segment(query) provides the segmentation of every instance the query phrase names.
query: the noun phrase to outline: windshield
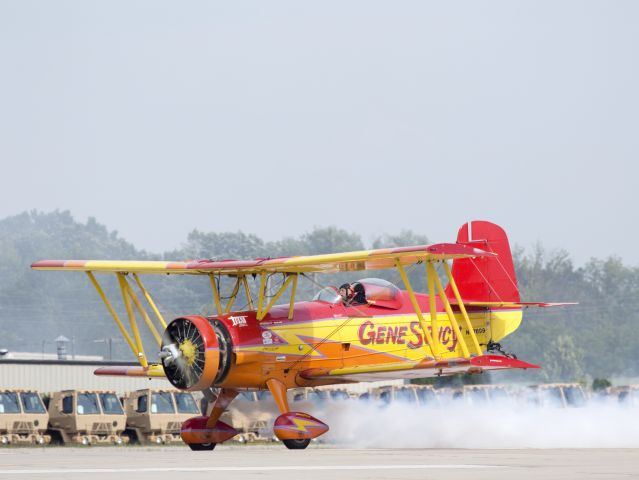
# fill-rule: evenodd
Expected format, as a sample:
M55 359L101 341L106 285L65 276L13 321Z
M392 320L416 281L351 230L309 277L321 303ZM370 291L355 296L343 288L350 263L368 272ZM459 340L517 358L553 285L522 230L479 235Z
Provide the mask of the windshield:
M328 399L328 393L324 391L314 390L313 390L308 393L308 399L314 402L322 402Z
M493 389L488 389L488 393L489 397L492 401L505 401L509 399L509 398L508 394L506 390L502 388L491 388Z
M21 399L23 407L25 413L31 413L38 414L45 413L45 409L39 397L36 393L32 392L26 392L20 394Z
M336 304L341 303L342 299L338 292L336 288L332 286L327 286L329 287L325 287L318 292L313 299L315 301L320 301L332 304Z
M395 397L397 401L412 403L416 402L416 398L415 393L413 389L405 388L401 388L403 389L399 389L396 391L396 395Z
M193 397L190 393L174 393L174 395L176 402L178 413L199 413L197 406Z
M10 392L0 392L0 413L20 413L20 407L18 401L18 397L16 393Z
M97 397L95 393L79 393L77 399L77 413L81 415L94 414L100 414L100 410L98 404Z
M112 393L100 393L99 396L103 411L106 414L122 414L124 413L120 402L116 395Z
M574 386L564 387L564 394L566 398L567 403L569 406L578 407L585 405L585 396L581 388Z
M487 399L487 392L483 389L470 389L465 392L467 397L472 405L481 405L485 403Z
M350 398L349 394L345 391L341 390L336 390L338 391L332 391L331 390L330 395L333 400L349 400Z
M152 393L152 398L151 413L175 413L171 393L167 392Z
M551 388L544 389L540 392L540 396L544 405L555 407L563 407L564 405L561 390L559 387L549 387Z
M436 394L431 390L427 389L420 389L417 391L420 402L425 403L423 404L434 403L438 400L437 399Z

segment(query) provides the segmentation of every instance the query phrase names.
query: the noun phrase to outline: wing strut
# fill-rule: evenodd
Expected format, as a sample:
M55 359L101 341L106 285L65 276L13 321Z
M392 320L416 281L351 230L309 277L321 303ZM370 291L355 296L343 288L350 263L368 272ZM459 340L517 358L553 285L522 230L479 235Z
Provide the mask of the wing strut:
M148 367L148 361L147 361L139 330L137 324L129 296L128 296L125 284L126 282L123 273L116 273L118 281L126 310L135 342L137 352L137 356L140 363L144 368Z
M456 299L461 313L463 317L468 331L472 340L473 346L478 356L483 354L472 325L464 304L449 266L447 262L443 260L443 265L451 287Z
M294 306L297 288L299 273L298 275L297 273L293 275L293 281L290 301L288 315L288 319L291 320L293 319L294 311Z
M247 275L242 275L241 280L244 287L245 294L248 304L248 308L251 310L255 309L254 308L253 301L251 293L246 276Z
M439 328L439 321L436 306L436 295L434 285L434 278L436 275L435 269L431 261L426 261L425 265L429 297L429 306L432 332L436 332L434 336L434 352L435 358L439 358L440 353Z
M222 308L218 286L215 279L214 274L209 274L209 277L211 285L213 297L216 309L218 316L222 316L224 312Z
M241 282L239 275L236 279L236 281L229 299L225 308L224 313L226 314L230 313L234 303L238 294Z
M257 319L259 322L263 319L291 283L294 282L292 294L292 298L294 298L297 284L297 274L293 274L291 275L287 275L285 280L276 293L271 299L269 303L264 307L262 307L264 298L263 292L264 292L265 285L264 287L265 280L263 275L262 279L262 283L260 287L261 300L258 306ZM291 317L291 306L289 306L289 317Z
M438 352L434 345L433 339L427 325L418 303L416 296L403 266L399 260L396 260L396 266L409 295L410 300L417 316L420 322L420 325L424 334L424 337L427 341L433 355L436 359Z
M433 279L440 298L442 302L452 327L459 341L462 351L464 358L470 358L470 353L465 341L459 328L457 321L453 312L449 301L442 286L441 282L438 276L435 274Z
M85 271L87 275L115 322L134 355L144 369L149 369L149 364L144 349L139 329L136 321L135 308L159 346L163 340L156 326L147 312L140 299L127 279L127 274L123 272L117 272L116 274L126 312L129 319L132 334L128 331L94 275L93 271ZM161 327L166 329L166 324L154 301L136 274L132 274L143 296L151 307Z
M132 351L136 358L139 358L137 349L131 337L119 317L112 305L106 296L102 288L91 271L87 271L86 273L102 300L105 305L112 316L115 322Z
M162 341L161 336L155 326L152 322L149 316L143 307L140 301L135 293L124 275L122 275L124 288L125 286L126 294L130 300L132 300L139 314L142 318L159 346L161 346Z
M167 325L166 322L160 312L152 298L146 289L136 273L133 273L132 275L143 295L151 307L159 322L163 329L166 329Z

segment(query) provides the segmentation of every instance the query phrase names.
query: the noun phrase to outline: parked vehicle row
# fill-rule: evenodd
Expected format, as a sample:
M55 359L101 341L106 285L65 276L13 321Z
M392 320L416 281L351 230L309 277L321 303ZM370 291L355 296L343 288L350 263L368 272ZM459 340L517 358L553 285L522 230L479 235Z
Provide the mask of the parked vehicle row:
M41 445L50 443L92 445L103 444L120 445L132 442L162 444L166 443L181 442L180 427L185 420L201 413L192 393L167 390L144 389L128 393L121 399L112 391L67 390L44 395L34 391L10 390L0 391L0 445L32 444Z
M203 398L200 405L191 393L174 390L143 389L128 393L120 398L112 391L67 390L45 395L29 390L0 390L0 445L44 445L50 443L93 445L103 444L120 445L129 443L156 444L181 443L180 431L182 423L191 417L206 413L209 406ZM468 385L457 388L434 388L428 385L397 385L372 388L364 392L354 393L342 387L324 387L299 389L291 392L292 407L297 410L338 407L346 402L356 405L365 401L381 408L397 403L436 408L460 402L471 407L489 407L501 405L505 402L524 407L571 408L583 407L590 401L604 401L625 407L639 407L639 385L609 388L590 397L580 384L564 383L516 387L504 385ZM268 391L242 391L223 415L221 420L233 426L240 432L235 440L239 442L273 441L272 424L279 412Z

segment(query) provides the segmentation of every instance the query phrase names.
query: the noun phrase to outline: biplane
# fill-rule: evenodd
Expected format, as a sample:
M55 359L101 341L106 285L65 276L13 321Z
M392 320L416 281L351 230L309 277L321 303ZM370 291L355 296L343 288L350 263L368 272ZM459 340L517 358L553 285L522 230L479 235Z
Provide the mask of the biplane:
M503 229L487 221L472 221L460 227L456 242L319 255L247 260L147 261L45 260L32 263L33 270L84 271L100 296L139 363L139 367L104 367L96 370L96 375L119 375L150 378L165 377L177 389L202 392L212 405L207 414L186 420L181 429L182 439L194 450L209 450L239 433L219 419L221 415L241 390L270 390L280 412L273 425L274 434L290 449L305 449L311 440L328 431L328 425L307 413L290 411L287 389L386 379L408 379L496 370L540 368L501 351L499 341L516 330L522 321L523 309L530 306L545 307L557 304L521 302L508 239ZM174 319L168 325L140 276L150 274L207 276L216 313L210 316L192 315ZM352 272L395 268L405 289L380 278L362 278L356 283L364 298L356 304L342 297L335 286L321 288L311 301L297 301L299 279L323 273ZM98 280L98 274L115 274L131 330L125 325ZM138 319L143 320L157 344L159 361L151 362L144 350ZM428 292L416 293L407 274L409 267L423 273ZM241 290L247 300L247 308L234 312L233 307ZM232 292L225 298L220 291L222 278L232 280ZM267 286L274 277L282 279L276 292ZM286 291L291 300L284 304L276 304Z

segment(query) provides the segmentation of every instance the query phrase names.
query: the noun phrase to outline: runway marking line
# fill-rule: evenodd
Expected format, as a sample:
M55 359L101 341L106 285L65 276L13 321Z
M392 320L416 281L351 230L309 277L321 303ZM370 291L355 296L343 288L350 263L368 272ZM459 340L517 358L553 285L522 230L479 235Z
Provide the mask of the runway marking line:
M196 467L181 467L117 468L72 468L66 469L62 468L54 469L0 469L0 475L27 475L71 474L75 473L82 474L117 473L153 473L176 472L197 472L266 471L301 471L336 470L365 470L388 469L462 469L485 468L500 468L500 466L492 465L457 464L419 464L415 465L327 465L305 466L260 466Z

